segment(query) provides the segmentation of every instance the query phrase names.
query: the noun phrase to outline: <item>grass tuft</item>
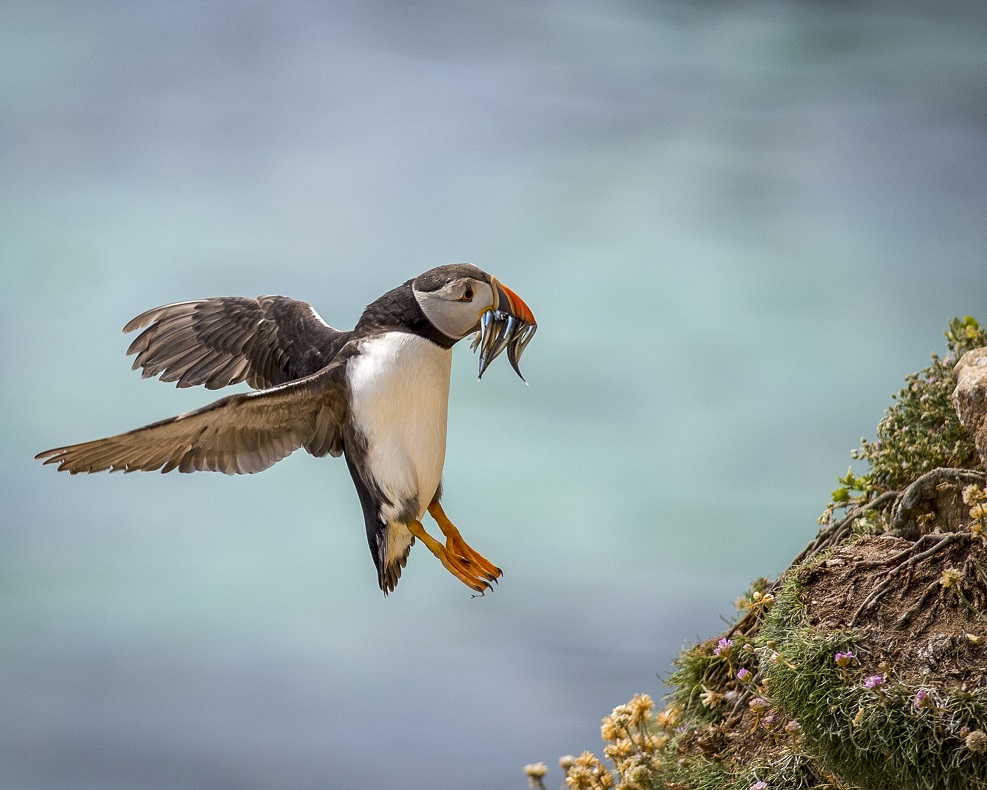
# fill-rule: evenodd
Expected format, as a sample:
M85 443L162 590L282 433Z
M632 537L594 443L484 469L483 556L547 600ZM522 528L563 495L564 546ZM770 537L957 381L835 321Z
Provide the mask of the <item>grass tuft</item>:
M970 732L987 727L987 690L933 689L897 682L891 676L869 688L867 683L886 675L864 676L868 655L861 655L861 643L854 631L821 631L808 625L798 574L794 574L778 591L776 604L763 623L761 639L773 642L786 662L772 662L764 668L774 702L798 720L812 750L816 753L825 767L866 790L971 790L987 787L987 757L966 747ZM834 658L848 653L855 656L859 665L841 669Z

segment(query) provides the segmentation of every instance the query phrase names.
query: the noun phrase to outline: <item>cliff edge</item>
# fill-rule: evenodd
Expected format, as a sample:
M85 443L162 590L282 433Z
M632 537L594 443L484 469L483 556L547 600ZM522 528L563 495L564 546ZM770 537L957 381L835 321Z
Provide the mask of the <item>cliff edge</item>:
M603 753L561 758L565 786L583 790L788 790L831 788L835 790L987 790L987 350L987 335L974 319L954 319L946 333L949 355L910 376L879 424L875 442L864 440L852 456L869 467L863 475L847 471L820 519L818 534L777 580L758 579L738 602L739 619L724 633L683 651L668 681L671 691L660 711L648 695L637 695L602 720ZM545 788L547 767L540 764L525 767L532 788Z

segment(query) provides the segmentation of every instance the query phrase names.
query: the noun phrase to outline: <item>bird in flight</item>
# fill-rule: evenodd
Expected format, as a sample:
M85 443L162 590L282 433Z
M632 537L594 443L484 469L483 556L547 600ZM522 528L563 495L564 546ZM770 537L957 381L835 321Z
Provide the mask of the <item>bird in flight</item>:
M503 572L468 545L440 506L446 437L452 346L475 332L474 349L479 348L479 376L503 350L519 376L519 359L538 326L526 302L492 276L470 263L436 267L389 291L367 306L352 332L333 329L307 303L280 296L224 297L175 303L149 310L126 324L124 333L143 329L127 350L144 376L186 387L203 384L209 390L245 381L256 391L227 396L205 407L119 435L44 451L35 457L70 473L110 471L220 471L230 475L258 473L302 447L314 456L344 456L362 506L370 549L384 595L394 590L415 540L419 539L452 575L481 595ZM427 532L421 521L428 512L445 538L443 543Z

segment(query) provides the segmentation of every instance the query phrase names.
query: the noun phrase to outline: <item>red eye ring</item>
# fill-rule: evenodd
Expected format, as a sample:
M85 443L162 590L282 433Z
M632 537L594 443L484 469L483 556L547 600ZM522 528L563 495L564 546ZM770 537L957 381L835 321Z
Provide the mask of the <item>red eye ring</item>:
M466 302L471 302L473 298L474 294L473 290L471 286L467 286L460 300Z

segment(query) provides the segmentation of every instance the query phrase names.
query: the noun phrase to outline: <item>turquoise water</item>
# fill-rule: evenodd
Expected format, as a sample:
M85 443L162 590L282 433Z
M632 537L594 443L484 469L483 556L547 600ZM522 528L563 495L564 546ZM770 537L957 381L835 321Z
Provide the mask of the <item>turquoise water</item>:
M779 3L455 4L170 4L5 2L0 30L0 326L5 399L0 448L5 507L0 534L0 786L24 788L207 787L523 788L522 764L598 746L599 718L638 690L661 694L659 678L683 643L714 634L751 578L778 573L815 533L815 521L860 435L869 435L904 375L925 365L953 314L986 317L987 28L981 4ZM132 374L119 328L136 313L169 301L215 295L281 293L311 301L331 324L348 328L376 295L435 264L470 259L495 274L528 301L541 326L523 361L528 387L499 359L479 383L467 345L455 350L444 505L469 541L507 572L496 592L476 600L419 547L395 594L384 600L376 586L357 500L343 463L296 454L260 476L60 475L29 460L40 449L118 432L210 402L215 394L170 387Z

